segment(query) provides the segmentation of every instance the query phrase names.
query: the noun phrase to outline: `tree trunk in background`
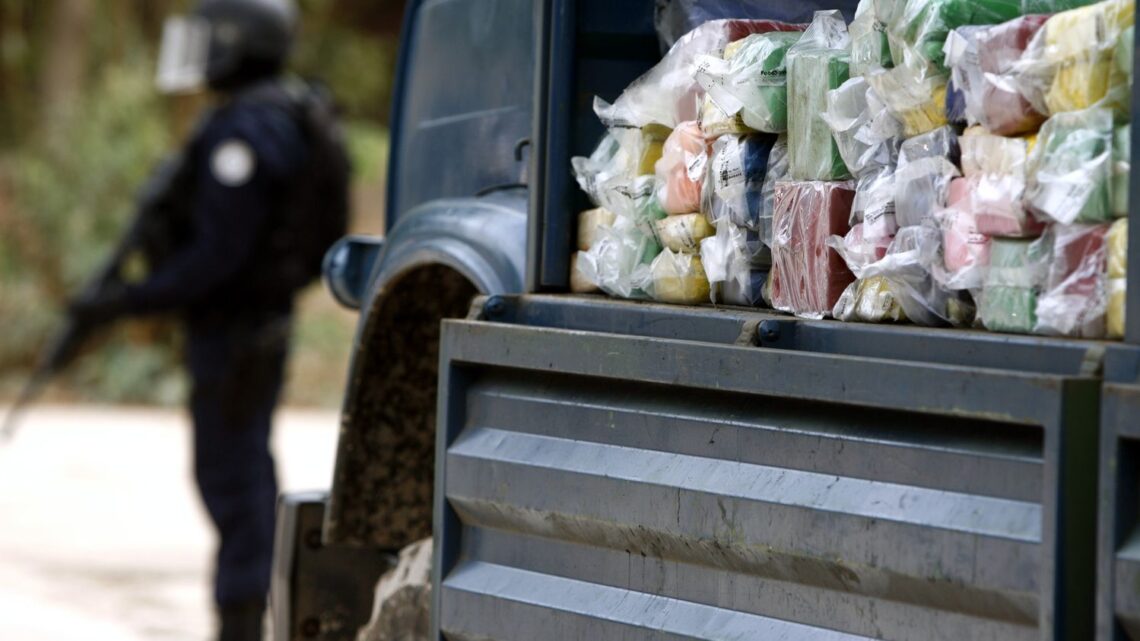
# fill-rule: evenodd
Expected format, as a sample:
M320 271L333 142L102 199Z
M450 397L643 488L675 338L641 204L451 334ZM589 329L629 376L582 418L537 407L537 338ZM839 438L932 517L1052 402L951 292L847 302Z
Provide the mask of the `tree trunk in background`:
M45 44L46 50L40 81L43 109L40 130L50 135L74 110L76 101L83 91L83 83L89 55L89 37L94 10L94 0L56 0Z

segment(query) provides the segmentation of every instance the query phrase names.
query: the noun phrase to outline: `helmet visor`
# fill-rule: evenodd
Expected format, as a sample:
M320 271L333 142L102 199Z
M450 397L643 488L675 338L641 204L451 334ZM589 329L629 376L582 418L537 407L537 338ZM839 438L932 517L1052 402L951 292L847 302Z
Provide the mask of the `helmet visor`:
M209 23L201 18L186 16L172 16L165 21L156 77L156 84L159 90L168 94L178 94L191 93L202 89L206 83L211 29Z

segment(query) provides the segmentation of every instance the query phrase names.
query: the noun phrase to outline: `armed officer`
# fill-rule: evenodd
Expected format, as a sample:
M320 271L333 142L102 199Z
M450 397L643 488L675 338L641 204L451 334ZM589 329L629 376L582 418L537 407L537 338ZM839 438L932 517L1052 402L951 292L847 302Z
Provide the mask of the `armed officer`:
M167 93L186 93L205 85L215 93L216 106L204 117L152 201L160 203L168 249L140 283L111 286L72 302L74 316L97 324L122 315L177 312L185 322L187 345L187 364L192 383L190 409L194 430L194 472L202 498L221 539L216 558L215 590L221 641L260 640L271 566L277 488L269 441L271 421L282 385L295 292L318 274L322 251L345 231L348 165L328 101L315 90L282 76L297 25L297 9L291 0L200 0L190 15L167 20L156 82Z

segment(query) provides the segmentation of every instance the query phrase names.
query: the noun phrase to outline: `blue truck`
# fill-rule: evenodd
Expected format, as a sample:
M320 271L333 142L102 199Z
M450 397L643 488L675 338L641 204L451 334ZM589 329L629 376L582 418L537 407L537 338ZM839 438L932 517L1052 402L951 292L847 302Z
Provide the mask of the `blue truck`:
M282 498L273 605L278 639L354 639L371 606L373 586L394 550L434 534L431 639L525 641L544 639L1140 640L1140 292L1128 292L1126 340L1106 342L804 320L753 308L673 306L567 294L576 214L589 206L570 173L570 157L588 154L603 132L590 107L595 94L610 100L661 57L651 0L408 0L402 35L392 118L386 230L375 237L346 237L327 256L326 283L340 302L361 312L343 410L335 474L329 493ZM758 0L743 4L771 19L805 22L816 8L839 8L850 17L856 3ZM1131 260L1130 279L1140 283L1140 261ZM1139 181L1131 180L1131 202L1140 202Z

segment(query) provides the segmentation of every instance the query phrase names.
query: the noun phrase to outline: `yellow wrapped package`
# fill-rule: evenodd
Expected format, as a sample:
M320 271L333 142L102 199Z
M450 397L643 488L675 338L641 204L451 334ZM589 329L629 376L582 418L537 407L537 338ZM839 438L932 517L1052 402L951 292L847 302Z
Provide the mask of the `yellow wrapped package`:
M699 213L668 216L654 222L654 228L657 236L662 246L675 252L695 253L700 251L700 241L717 233L714 227L708 223L704 215Z
M665 126L654 124L641 128L642 139L638 161L638 175L651 175L655 173L655 164L662 157L664 143L670 132Z
M678 253L665 249L653 262L651 267L653 298L661 302L681 304L698 304L711 301L711 288L699 255L684 253Z
M902 66L891 69L876 69L866 76L867 81L883 101L889 112L903 124L904 136L910 138L932 131L947 124L945 103L947 91L946 78L939 76L926 76L907 67Z
M1108 304L1106 316L1107 336L1112 339L1120 339L1124 337L1126 288L1128 219L1117 219L1110 228L1107 236L1108 254L1107 260L1108 282Z
M1050 114L1082 110L1101 103L1109 95L1116 47L1122 32L1134 24L1135 0L1106 0L1098 3L1058 13L1049 19L1030 45L1019 70L1023 83L1029 86L1026 95L1036 108Z
M612 226L616 218L614 213L603 207L599 207L581 212L578 219L578 229L577 248L581 251L588 251L600 236L599 229Z

